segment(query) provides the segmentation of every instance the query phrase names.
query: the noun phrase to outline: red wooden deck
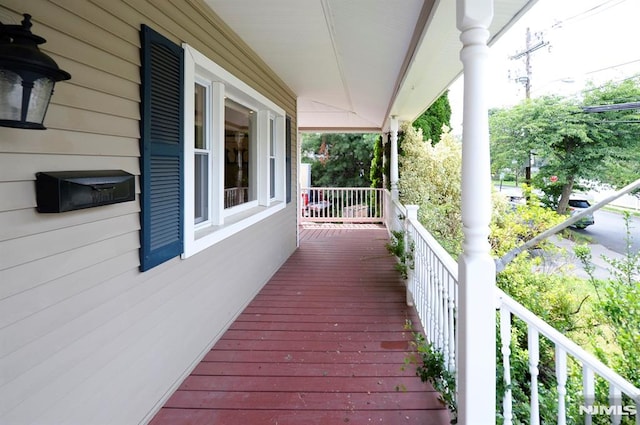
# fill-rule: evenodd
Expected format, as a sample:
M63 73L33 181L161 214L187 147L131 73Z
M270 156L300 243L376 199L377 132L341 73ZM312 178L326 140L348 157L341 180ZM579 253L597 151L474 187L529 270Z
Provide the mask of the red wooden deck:
M433 389L416 377L414 365L403 368L413 335L404 328L408 318L417 324L413 310L406 306L404 285L394 268L395 260L386 252L387 232L381 228L340 228L333 225L303 230L301 246L261 291L153 419L150 425L276 424L280 425L341 424L449 424L449 416Z

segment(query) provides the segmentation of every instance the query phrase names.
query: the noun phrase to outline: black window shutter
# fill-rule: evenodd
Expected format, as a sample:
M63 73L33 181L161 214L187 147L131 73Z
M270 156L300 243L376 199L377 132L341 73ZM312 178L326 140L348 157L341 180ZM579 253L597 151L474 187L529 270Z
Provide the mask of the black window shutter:
M291 118L288 116L286 116L285 127L285 146L286 154L285 152L286 160L286 203L290 203L292 196L292 163L291 145L292 141L291 134Z
M141 231L140 268L143 272L183 253L183 214L184 198L182 181L184 157L183 148L183 49L144 24L141 30L141 208Z

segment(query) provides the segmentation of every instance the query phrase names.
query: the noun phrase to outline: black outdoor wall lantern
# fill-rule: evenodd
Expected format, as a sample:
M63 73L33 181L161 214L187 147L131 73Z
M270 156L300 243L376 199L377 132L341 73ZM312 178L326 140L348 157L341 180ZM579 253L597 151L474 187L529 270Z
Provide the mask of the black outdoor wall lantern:
M59 81L71 79L71 75L67 72L61 70L53 59L39 50L38 45L47 42L43 37L32 34L30 29L32 25L30 14L24 14L24 19L20 25L7 25L0 23L0 126L28 129L45 129L43 123L55 83Z

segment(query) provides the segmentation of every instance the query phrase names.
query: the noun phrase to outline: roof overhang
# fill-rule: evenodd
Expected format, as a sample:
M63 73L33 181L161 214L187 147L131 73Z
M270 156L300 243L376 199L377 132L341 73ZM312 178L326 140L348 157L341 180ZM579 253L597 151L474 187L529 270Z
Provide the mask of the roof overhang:
M252 0L206 0L212 9L252 48L298 97L298 126L301 131L346 131L376 132L385 129L391 114L402 120L414 120L440 96L463 71L459 56L462 47L456 25L456 2L452 0ZM496 0L494 4L494 19L490 29L492 43L527 10L536 0Z

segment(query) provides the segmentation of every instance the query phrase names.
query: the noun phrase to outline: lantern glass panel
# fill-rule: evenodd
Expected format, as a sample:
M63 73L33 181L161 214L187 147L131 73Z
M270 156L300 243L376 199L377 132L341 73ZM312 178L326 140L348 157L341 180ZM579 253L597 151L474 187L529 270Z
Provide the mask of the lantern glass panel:
M0 120L4 120L21 121L21 110L23 89L22 84L22 79L20 75L11 71L4 69L0 69Z
M27 122L42 123L49 104L49 101L53 91L54 81L47 77L42 77L34 82L34 86L31 92L31 96L29 100L28 113L26 119Z

